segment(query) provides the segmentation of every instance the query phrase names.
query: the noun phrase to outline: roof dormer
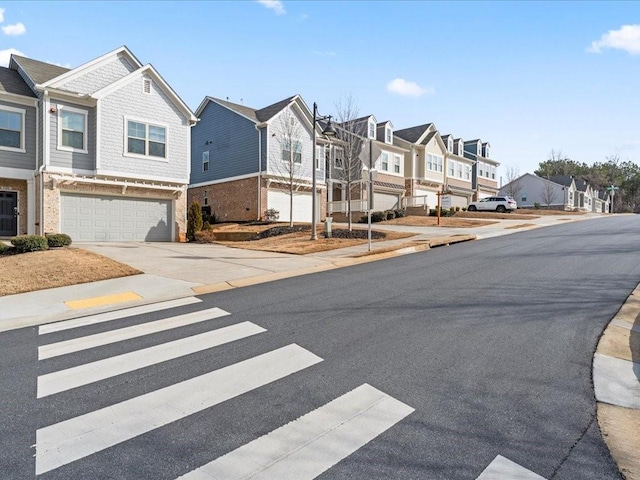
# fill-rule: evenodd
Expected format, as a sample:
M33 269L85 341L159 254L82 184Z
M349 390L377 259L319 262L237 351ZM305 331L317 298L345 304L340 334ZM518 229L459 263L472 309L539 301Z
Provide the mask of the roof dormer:
M463 156L464 148L464 143L463 139L459 138L454 140L454 153L459 156Z
M490 158L489 154L490 144L487 142L486 142L482 144L482 156L485 158Z
M389 121L385 121L387 122L382 122L377 124L377 139L384 142L386 144L393 144L393 124Z

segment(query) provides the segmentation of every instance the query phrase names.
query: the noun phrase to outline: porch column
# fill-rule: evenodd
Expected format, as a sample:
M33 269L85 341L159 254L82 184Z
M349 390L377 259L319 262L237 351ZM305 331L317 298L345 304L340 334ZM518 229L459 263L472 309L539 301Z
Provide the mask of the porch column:
M30 235L35 235L36 204L36 200L35 183L33 178L27 180L27 234Z

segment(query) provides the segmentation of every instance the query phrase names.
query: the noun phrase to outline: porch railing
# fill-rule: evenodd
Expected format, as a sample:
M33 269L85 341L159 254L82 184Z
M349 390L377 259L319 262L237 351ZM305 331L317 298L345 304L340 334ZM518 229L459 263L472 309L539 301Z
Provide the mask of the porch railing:
M409 196L403 198L403 208L412 207L428 207L428 198L425 194L424 196Z
M328 213L347 213L347 200L343 201L336 201L328 203ZM367 211L367 200L351 200L351 212L363 212Z

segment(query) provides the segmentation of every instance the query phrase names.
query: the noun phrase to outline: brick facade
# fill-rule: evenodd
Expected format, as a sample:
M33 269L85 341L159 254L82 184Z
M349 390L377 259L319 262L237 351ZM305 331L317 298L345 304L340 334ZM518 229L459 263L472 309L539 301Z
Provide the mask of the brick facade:
M27 182L24 180L19 180L3 178L0 178L0 191L17 192L18 221L17 230L18 235L22 235L27 234Z

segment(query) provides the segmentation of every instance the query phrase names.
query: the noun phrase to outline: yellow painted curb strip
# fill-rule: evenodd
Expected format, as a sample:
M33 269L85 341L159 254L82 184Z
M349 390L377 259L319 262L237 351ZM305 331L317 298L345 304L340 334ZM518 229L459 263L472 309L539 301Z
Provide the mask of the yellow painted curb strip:
M71 309L78 309L89 308L138 300L144 298L132 291L129 292L127 292L91 298L64 302L67 307Z

